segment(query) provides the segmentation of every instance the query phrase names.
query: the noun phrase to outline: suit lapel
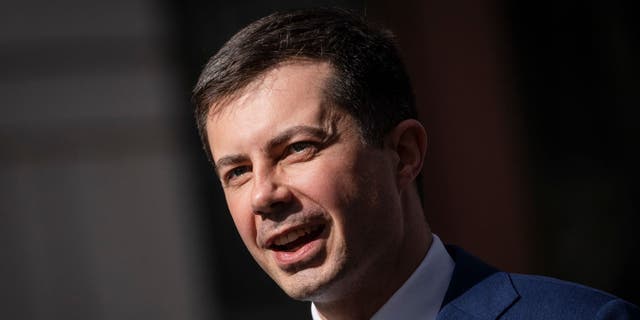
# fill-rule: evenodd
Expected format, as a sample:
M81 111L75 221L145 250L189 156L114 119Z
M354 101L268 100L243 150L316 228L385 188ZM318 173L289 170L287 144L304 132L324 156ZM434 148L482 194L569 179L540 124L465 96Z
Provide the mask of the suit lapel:
M497 270L465 252L461 249L453 246L447 246L447 250L456 264L449 287L445 296L441 310L436 320L455 319L496 319L519 298L508 274Z

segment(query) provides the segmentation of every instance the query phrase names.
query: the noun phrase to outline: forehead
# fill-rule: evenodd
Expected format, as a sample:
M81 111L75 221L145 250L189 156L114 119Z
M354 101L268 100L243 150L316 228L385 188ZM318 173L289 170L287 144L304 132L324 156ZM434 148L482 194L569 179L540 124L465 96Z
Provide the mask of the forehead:
M324 100L328 97L325 93L329 80L334 74L333 66L328 62L298 59L281 62L258 75L242 88L222 97L212 104L207 117L208 123L220 116L225 116L252 102L260 101L267 102L275 98L288 99L313 98Z
M316 62L292 62L281 64L258 77L239 93L216 106L216 111L210 114L207 119L207 133L211 150L215 155L219 155L230 147L236 147L243 142L252 143L260 143L259 138L272 136L292 126L303 125L311 125L320 126L337 111L327 101L325 91L327 80L332 76L332 69L328 63Z

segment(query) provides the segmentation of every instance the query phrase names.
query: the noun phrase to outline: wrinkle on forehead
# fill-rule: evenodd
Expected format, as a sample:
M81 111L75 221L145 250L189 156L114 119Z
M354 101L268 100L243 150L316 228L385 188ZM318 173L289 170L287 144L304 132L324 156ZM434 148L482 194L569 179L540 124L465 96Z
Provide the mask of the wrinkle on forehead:
M334 75L335 71L329 62L315 60L302 58L294 58L279 63L256 76L252 81L242 88L230 94L221 97L211 104L207 118L207 122L229 114L237 109L229 107L231 104L242 105L244 101L250 98L252 94L258 90L265 90L269 92L276 90L274 87L282 75L277 71L284 67L293 65L304 66L317 66L318 72L326 71L326 75L318 81L322 95L323 104L329 101L329 96L326 91L330 80ZM329 103L330 107L336 107Z
M215 113L210 113L207 123L212 127L207 128L209 141L213 138L212 134L217 125L223 125L233 119L247 107L261 106L265 108L278 107L277 103L283 98L272 100L270 96L284 91L291 90L289 94L293 97L291 101L306 101L310 96L313 102L307 106L316 105L312 122L331 136L335 136L339 140L339 134L344 131L352 131L358 127L351 115L335 104L326 90L333 73L333 69L328 63L303 61L296 61L285 64L280 64L269 71L262 74L237 94L219 103ZM278 72L288 66L298 66L302 67L299 72L295 69L284 72ZM281 113L282 119L286 124L289 113ZM302 86L304 91L300 91L300 80L306 81L306 86ZM306 108L307 104L303 102L303 105L291 105L288 107L297 107ZM261 118L255 118L253 125L260 125ZM272 132L274 134L286 129L286 125ZM312 82L307 82L310 74L319 76L311 76ZM212 145L210 149L213 156L215 152ZM345 123L346 118L352 120ZM288 104L287 99L283 102Z

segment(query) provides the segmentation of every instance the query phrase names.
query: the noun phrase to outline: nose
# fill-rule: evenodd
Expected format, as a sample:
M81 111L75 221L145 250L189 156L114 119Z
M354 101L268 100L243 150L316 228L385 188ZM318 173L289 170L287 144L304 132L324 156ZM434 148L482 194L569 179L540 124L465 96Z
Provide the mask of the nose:
M283 211L292 200L292 194L290 189L286 184L279 182L278 177L272 173L263 175L256 174L252 192L252 206L254 213L261 215L272 214Z

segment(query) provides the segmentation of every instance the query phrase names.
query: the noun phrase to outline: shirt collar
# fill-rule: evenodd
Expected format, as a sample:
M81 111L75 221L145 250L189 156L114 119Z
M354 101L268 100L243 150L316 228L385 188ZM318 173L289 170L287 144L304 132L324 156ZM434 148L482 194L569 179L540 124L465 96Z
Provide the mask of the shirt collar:
M432 243L425 257L417 268L408 279L377 312L373 315L372 320L402 319L435 319L439 311L451 278L455 264L449 255L440 239L434 233ZM311 307L312 320L321 320L320 314L312 302Z

